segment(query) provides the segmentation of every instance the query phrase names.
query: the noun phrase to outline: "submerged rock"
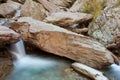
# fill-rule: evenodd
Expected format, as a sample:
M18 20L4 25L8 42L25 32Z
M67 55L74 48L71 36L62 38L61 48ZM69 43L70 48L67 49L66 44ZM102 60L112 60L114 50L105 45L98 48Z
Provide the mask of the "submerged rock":
M7 27L3 26L0 26L0 46L4 46L5 44L9 44L17 42L19 39L20 35Z
M15 15L16 10L20 8L21 4L11 1L9 1L6 3L0 4L0 17L11 18Z
M67 12L55 12L57 13L52 13L51 15L44 19L46 20L43 21L54 24L55 25L57 25L63 27L68 27L74 25L72 24L77 24L85 22L92 19L94 17L90 14L83 13L79 13L75 12L77 13Z
M102 45L94 40L88 37L72 32L54 25L39 21L35 20L31 18L25 17L23 17L19 19L18 22L13 23L11 27L15 30L18 31L21 35L23 39L23 40L27 42L35 45L40 49L47 52L55 54L61 56L66 57L79 62L87 65L91 67L97 68L101 68L112 64L113 63L115 62L113 61L118 59Z

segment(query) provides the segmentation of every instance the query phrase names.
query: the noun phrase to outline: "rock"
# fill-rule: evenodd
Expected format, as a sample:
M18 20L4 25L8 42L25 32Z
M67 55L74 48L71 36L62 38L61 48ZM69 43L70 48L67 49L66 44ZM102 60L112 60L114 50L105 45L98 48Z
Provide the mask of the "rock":
M20 35L7 27L3 26L0 26L0 46L4 46L6 44L14 43L18 41L20 36L18 36Z
M12 61L8 59L2 58L0 58L0 80L4 80L9 74L12 70L13 66Z
M68 8L68 11L73 12L77 12L88 13L93 15L93 20L96 20L96 16L97 18L100 13L102 9L103 10L108 0L76 0L76 1L72 6L69 10Z
M21 4L11 1L6 2L8 3L4 3L0 5L0 17L11 18L15 15L16 10L20 8Z
M46 10L48 10L48 12L52 13L53 12L66 11L67 11L67 9L76 1L74 0L34 0L38 2L39 2L43 5Z
M26 2L24 4L21 8L21 16L30 17L31 17L38 20L43 20L46 16L47 12L43 6L39 3L36 2L32 0L26 0ZM26 9L27 9L27 10L26 11Z
M18 18L18 22L14 22L11 26L12 29L19 32L21 35L24 41L28 42L29 43L33 44L39 48L40 49L47 52L55 54L61 56L66 57L79 62L87 65L91 67L97 68L101 68L112 64L113 63L114 63L114 59L115 59L116 61L116 57L114 56L112 54L112 53L107 50L104 46L92 39L88 37L72 32L58 26L57 26L43 22L35 20L31 18L27 17L23 17L19 19ZM113 59L113 56L115 58Z
M107 0L76 0L72 6L70 7L68 11L73 12L81 12L90 13L94 13L92 12L96 10L93 9L99 10L99 8L104 7L107 2Z
M87 0L76 0L73 5L72 5L68 11L73 12L83 12L84 5L89 1Z
M106 4L106 8L111 8L119 5L120 3L120 1L118 0L108 0Z
M52 3L47 0L36 0L39 2L43 5L46 10L48 10L49 13L60 11L62 10L56 5Z
M77 63L73 63L72 66L74 69L83 74L87 76L93 80L110 80L108 78L103 75L103 73L97 70L83 64L79 63L75 62Z
M60 9L65 9L65 11L67 7L68 9L71 5L72 4L73 4L75 0L49 0L50 2L55 4L56 5L60 7Z
M53 23L51 24L57 25L63 27L68 27L74 25L72 24L77 24L85 22L92 19L94 17L90 14L83 13L79 13L75 12L77 13L65 12L55 12L57 13L52 13L50 16L46 17L44 21L48 23Z
M105 46L110 48L110 45L113 49L116 45L116 49L119 50L120 47L117 46L120 42L119 38L118 40L117 37L118 39L117 35L119 35L120 31L120 14L119 16L120 12L120 5L116 6L118 5L114 6L116 5L111 5L110 7L108 6L105 8L97 18L95 22L92 22L89 28L89 35L93 37L100 42L105 45Z
M10 53L4 48L0 48L0 80L5 80L5 79L12 70L13 66L12 61L12 57Z
M107 48L113 52L114 53L119 55L120 57L120 33L119 33L113 37L113 39L112 44L108 44L107 47Z

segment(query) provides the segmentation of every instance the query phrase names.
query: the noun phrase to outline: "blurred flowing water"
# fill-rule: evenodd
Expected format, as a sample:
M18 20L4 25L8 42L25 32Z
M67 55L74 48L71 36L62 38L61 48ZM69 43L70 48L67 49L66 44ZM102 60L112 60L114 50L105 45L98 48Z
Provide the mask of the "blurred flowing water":
M57 58L57 57L48 57L48 56L45 56L40 53L41 54L41 56L26 55L25 48L24 47L23 41L21 40L18 43L14 44L11 45L9 50L12 54L16 56L17 59L15 59L13 63L14 63L14 67L13 70L10 75L9 75L6 80L64 80L65 79L65 80L73 80L73 78L75 78L75 77L73 77L69 79L69 76L67 77L67 75L65 76L65 69L69 68L70 67L71 61L69 61L61 58ZM66 77L68 78L68 79L65 79ZM39 53L39 52L38 52Z
M113 65L107 67L102 70L104 72L105 76L106 76L112 80L120 80L120 66L115 64L111 64Z
M49 56L44 56L45 54L44 55L39 52L37 52L41 55L39 56L27 55L26 54L23 42L21 39L18 43L14 44L11 45L10 50L11 53L16 56L17 59L13 61L14 65L14 68L10 75L8 76L6 80L76 80L74 79L76 76L69 77L69 76L65 74L65 70L70 67L72 62L68 60L60 58L56 58L55 56L52 57L48 55ZM102 70L107 77L115 80L120 80L120 66L118 66L114 64ZM84 80L82 79L77 79L80 80ZM86 80L88 79L83 79Z

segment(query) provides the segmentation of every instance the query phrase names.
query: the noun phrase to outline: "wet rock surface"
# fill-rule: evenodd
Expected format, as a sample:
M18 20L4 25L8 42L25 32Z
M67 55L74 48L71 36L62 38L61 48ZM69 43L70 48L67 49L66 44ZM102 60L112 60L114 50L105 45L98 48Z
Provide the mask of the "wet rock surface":
M20 35L7 27L3 26L0 26L0 46L3 46L7 44L16 43L18 40L19 42L19 39Z

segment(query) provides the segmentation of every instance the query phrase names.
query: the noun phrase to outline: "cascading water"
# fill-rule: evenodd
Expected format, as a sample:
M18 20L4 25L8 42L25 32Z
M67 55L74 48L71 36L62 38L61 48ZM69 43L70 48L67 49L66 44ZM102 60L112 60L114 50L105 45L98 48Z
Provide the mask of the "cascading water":
M60 80L61 76L57 76L60 74L62 74L62 69L63 71L66 66L67 68L70 63L71 65L71 62L66 64L66 61L62 61L58 59L50 58L45 58L45 59L41 57L36 57L28 55L26 55L24 45L22 40L21 39L18 43L14 44L11 45L9 50L12 54L16 56L17 59L14 62L14 69L10 76L6 79L9 80L46 80L46 76L47 77L51 78L48 80L52 80L52 79L56 80ZM110 78L115 78L115 80L119 80L120 78L120 66L118 66L114 64L112 65L102 71L105 72L105 75Z
M10 47L10 49L7 49L14 55L16 55L14 56L18 59L20 59L26 56L26 54L23 42L21 39L20 41L15 44L11 44Z
M50 57L46 56L48 57L43 56L43 58L41 53L41 56L37 56L36 58L36 56L28 55L25 53L25 50L24 45L22 40L21 40L15 44L12 44L8 50L14 55L16 56L16 58L13 62L14 64L14 68L12 72L7 78L6 80L46 80L47 77L49 77L49 80L61 80L61 77L62 79L64 75L63 73L65 68L68 68L70 66L71 62L64 60L60 58L60 59L54 57ZM71 79L69 80L72 80L74 77Z
M10 51L14 56L15 54L16 60L14 62L14 66L17 67L21 68L19 67L26 67L24 66L28 67L26 66L31 66L32 68L36 66L38 66L42 68L48 67L49 64L49 67L53 65L55 65L55 61L51 60L46 60L41 58L33 57L35 56L26 55L24 44L22 40L22 38L20 41L15 44L12 44L9 49L9 53Z

